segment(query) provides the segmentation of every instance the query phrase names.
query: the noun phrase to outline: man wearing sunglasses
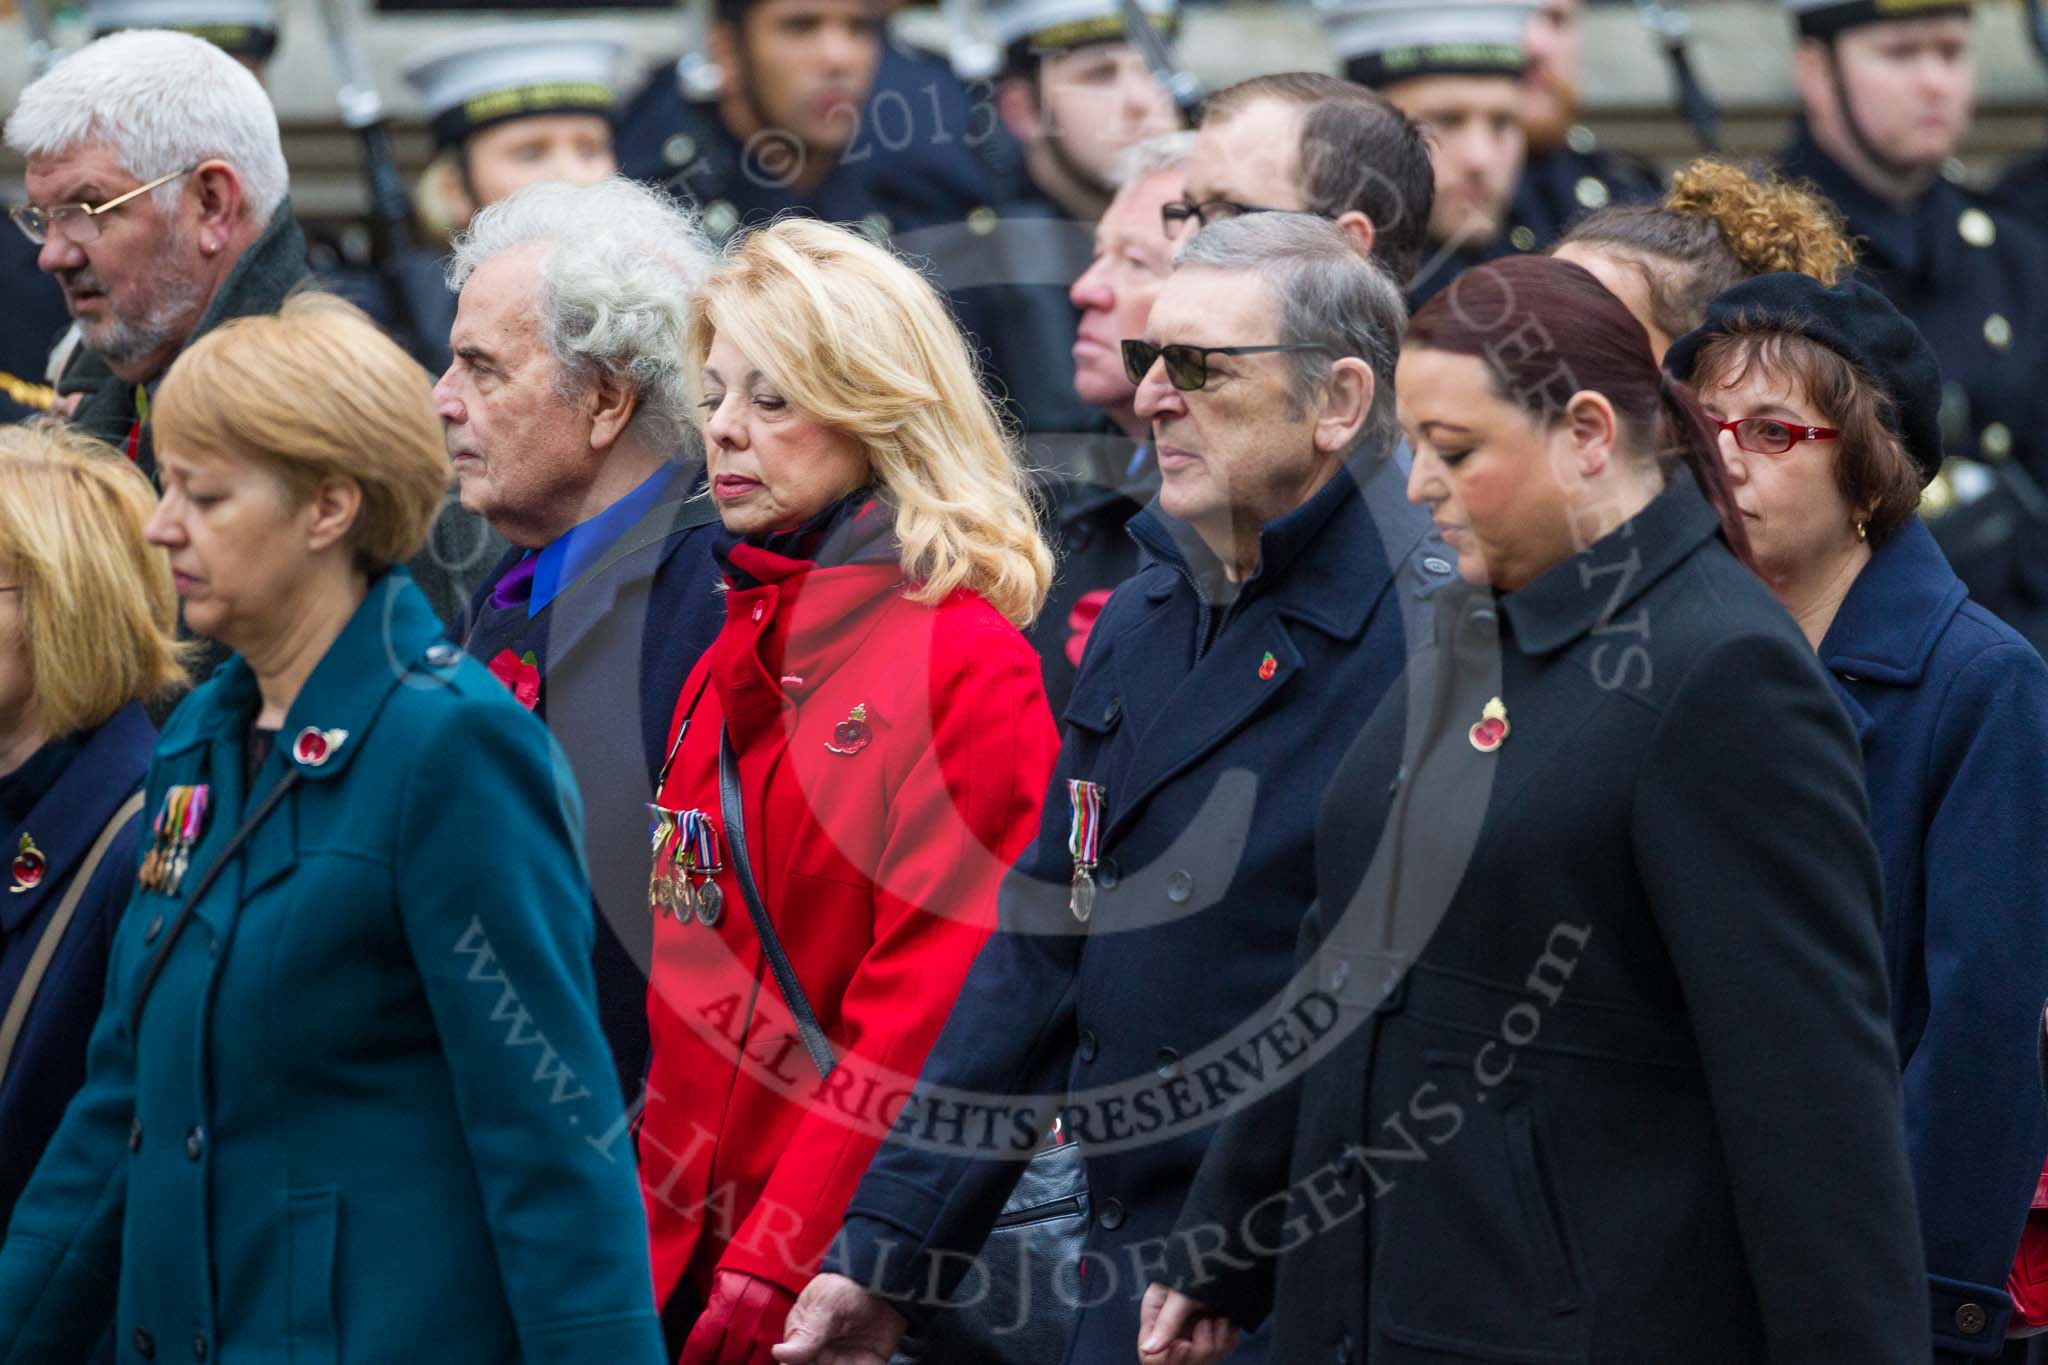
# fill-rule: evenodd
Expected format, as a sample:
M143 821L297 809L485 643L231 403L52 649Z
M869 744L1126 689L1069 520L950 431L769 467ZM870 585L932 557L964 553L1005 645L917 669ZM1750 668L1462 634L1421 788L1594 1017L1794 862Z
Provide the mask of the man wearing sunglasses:
M26 88L6 124L6 142L27 161L27 203L10 211L14 224L38 250L37 265L60 285L83 342L58 380L59 399L81 427L123 449L147 474L155 470L147 431L150 392L177 355L191 340L231 317L272 311L306 274L306 244L286 199L288 180L274 109L256 78L230 55L199 38L165 31L132 31L99 38Z
M1144 1289L1222 1109L1287 1084L1300 1039L1287 1030L1240 1053L1264 1069L1224 1093L1197 1082L1225 1068L1199 1061L1276 998L1291 974L1297 925L1313 894L1312 834L1323 788L1340 755L1404 667L1409 612L1451 575L1451 558L1404 492L1394 460L1393 365L1405 319L1398 289L1341 228L1311 214L1267 213L1212 225L1186 245L1129 354L1165 477L1160 496L1129 524L1151 562L1113 595L1092 633L1073 694L1041 835L1003 890L1000 928L977 961L896 1131L930 1136L949 1095L1005 1096L1039 1133L1055 1108L1087 1166L1086 1284L1064 1358L1075 1365L1129 1363ZM855 1194L833 1256L790 1315L781 1362L885 1358L907 1325L927 1327L982 1245L1023 1166L1005 1119L1000 1142L894 1141L881 1149ZM1256 1337L1231 1358L1242 1365L1268 1359Z

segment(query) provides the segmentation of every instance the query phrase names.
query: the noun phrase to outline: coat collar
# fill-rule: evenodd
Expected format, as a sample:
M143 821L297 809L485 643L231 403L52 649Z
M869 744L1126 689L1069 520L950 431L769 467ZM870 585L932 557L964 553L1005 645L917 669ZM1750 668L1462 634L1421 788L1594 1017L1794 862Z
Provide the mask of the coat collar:
M853 563L823 568L742 546L747 569L758 585L732 588L727 592L727 620L712 648L712 679L720 692L721 707L743 746L774 717L812 693L856 652L882 618L882 607L901 596L907 582L897 563ZM892 718L876 714L870 719L886 726Z
M1948 563L1927 527L1913 518L1876 551L1850 588L1819 647L1821 662L1832 673L1902 685L1919 683L1939 639L1967 598L1967 590Z
M1519 650L1531 656L1561 651L1602 623L1613 620L1661 578L1719 532L1719 519L1687 469L1675 470L1666 487L1635 517L1514 593L1502 595L1501 604Z
M1403 480L1394 460L1377 456L1354 460L1299 510L1268 525L1262 535L1260 569L1245 582L1228 633L1219 634L1185 676L1162 688L1161 662L1188 657L1188 615L1158 605L1187 586L1184 578L1162 575L1146 590L1154 609L1134 622L1109 646L1116 688L1125 707L1141 697L1172 715L1172 724L1148 727L1114 802L1114 829L1136 817L1152 794L1226 740L1251 725L1300 689L1288 686L1313 658L1293 621L1330 639L1356 641L1392 586L1427 522L1404 501L1405 522L1393 507L1378 507ZM1150 552L1189 571L1180 557L1183 544L1201 545L1187 526L1165 516L1155 503L1133 523L1133 536ZM1383 509L1402 530L1399 544L1386 541L1381 526ZM1078 687L1069 718L1084 704Z
M45 859L45 873L38 886L18 894L0 889L0 932L13 933L61 893L70 876L121 802L141 783L157 736L140 702L130 702L94 731L18 828L34 838ZM0 849L0 859L12 860L15 848Z
M285 761L299 768L304 779L330 781L345 771L362 746L362 739L382 706L443 627L403 566L394 566L373 583L363 600L300 690L279 732L278 747ZM248 664L237 654L220 666L207 688L178 710L168 722L158 751L168 759L212 741L231 741L237 750L258 701L255 677ZM309 730L322 735L325 757L301 761L294 755L298 739Z

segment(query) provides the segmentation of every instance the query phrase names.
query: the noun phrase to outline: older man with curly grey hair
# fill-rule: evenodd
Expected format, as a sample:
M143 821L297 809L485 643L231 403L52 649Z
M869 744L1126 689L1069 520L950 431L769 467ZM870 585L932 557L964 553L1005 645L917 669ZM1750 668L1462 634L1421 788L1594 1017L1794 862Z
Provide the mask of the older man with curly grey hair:
M453 360L434 388L463 502L511 544L453 634L556 733L585 798L586 840L599 919L595 958L600 1013L628 1098L638 1094L644 1069L646 964L651 945L645 829L670 723L683 682L724 621L711 547L718 515L706 496L684 349L689 303L713 262L693 212L637 183L613 178L586 188L554 183L529 187L482 211L456 243L447 278L460 295L450 343Z

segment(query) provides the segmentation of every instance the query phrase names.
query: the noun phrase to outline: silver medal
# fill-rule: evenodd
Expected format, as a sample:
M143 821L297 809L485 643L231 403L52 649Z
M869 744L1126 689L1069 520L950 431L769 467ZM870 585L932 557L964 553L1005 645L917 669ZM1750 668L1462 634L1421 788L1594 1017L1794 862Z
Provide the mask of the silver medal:
M700 920L706 927L715 927L722 916L723 895L718 885L707 877L696 890L697 913Z
M1076 920L1086 924L1092 916L1096 894L1096 885L1090 868L1084 865L1077 865L1074 872L1070 897L1070 908Z

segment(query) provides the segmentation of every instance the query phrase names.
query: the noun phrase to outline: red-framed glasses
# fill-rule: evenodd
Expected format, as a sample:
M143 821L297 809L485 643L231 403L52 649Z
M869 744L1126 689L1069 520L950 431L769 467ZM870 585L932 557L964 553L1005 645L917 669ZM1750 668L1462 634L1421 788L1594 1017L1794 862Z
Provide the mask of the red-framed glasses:
M1771 455L1784 455L1798 442L1833 439L1839 436L1838 429L1789 423L1766 417L1748 417L1726 421L1713 421L1718 430L1732 432L1739 447L1752 453Z

